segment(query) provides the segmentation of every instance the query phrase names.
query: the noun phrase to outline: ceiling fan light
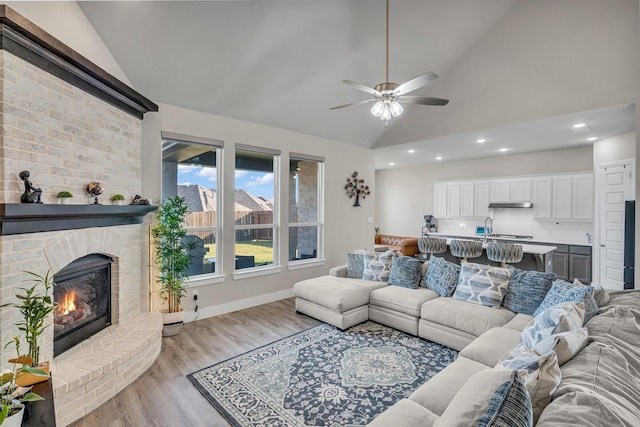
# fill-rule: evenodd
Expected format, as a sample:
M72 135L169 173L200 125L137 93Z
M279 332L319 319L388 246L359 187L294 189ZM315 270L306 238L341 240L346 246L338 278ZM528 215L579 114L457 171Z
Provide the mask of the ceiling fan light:
M402 114L404 110L402 106L398 101L394 100L392 100L389 104L389 108L393 117L397 117Z
M377 101L370 110L372 115L376 117L380 117L384 109L384 102L382 101Z
M383 108L382 114L380 115L380 119L385 121L389 121L392 117L392 114L391 109L388 102L387 104L385 101Z

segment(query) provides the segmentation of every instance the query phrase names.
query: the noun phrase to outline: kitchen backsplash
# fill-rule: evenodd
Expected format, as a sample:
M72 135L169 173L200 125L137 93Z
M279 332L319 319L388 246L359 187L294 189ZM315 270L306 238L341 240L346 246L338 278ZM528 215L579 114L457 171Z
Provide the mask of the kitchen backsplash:
M557 221L540 221L535 219L533 209L492 209L491 214L493 221L493 232L499 234L533 235L534 240L542 242L587 245L591 244L588 234L593 236L593 222ZM464 234L475 235L475 226L484 226L484 219L451 219L441 218L437 220L439 233Z

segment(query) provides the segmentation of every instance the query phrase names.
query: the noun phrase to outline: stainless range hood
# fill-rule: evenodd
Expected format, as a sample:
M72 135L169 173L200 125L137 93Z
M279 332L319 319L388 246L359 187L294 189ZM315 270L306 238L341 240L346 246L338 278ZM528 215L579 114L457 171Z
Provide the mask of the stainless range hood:
M531 208L533 207L533 203L529 202L494 202L489 204L488 208Z

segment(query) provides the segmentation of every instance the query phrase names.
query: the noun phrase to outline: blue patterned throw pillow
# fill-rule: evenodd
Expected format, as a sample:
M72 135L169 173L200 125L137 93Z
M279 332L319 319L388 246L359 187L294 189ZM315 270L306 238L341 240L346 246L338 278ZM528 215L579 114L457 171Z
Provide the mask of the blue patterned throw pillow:
M393 260L388 281L389 285L393 285L408 288L416 289L419 285L421 273L421 261L412 257L406 256L401 256Z
M585 306L581 303L570 302L550 307L536 315L532 324L523 329L521 336L521 344L531 350L533 350L539 342L553 335L560 333L579 329L582 327L585 315Z
M517 371L513 370L509 379L497 388L491 397L484 411L481 415L475 426L480 427L507 427L528 427L533 425L533 414L532 403L526 385L520 377Z
M393 261L396 257L396 251L390 250L379 254L375 252L367 251L364 254L364 269L362 278L366 280L388 282L391 266Z
M499 307L507 291L511 274L511 270L509 269L480 264L465 262L462 266L457 287L453 295L454 298L460 300L472 303L481 304L490 307Z
M532 315L542 302L550 289L555 278L555 274L536 271L513 269L506 295L502 303L503 306L513 312Z
M599 309L593 297L593 287L578 285L562 280L558 279L553 282L552 287L539 307L534 313L535 316L552 306L570 302L583 303L586 311L584 321L585 324L594 316L598 313Z
M452 295L458 282L461 269L459 265L446 261L444 258L432 256L429 261L429 263L423 284L428 289L432 290L442 296L447 297Z

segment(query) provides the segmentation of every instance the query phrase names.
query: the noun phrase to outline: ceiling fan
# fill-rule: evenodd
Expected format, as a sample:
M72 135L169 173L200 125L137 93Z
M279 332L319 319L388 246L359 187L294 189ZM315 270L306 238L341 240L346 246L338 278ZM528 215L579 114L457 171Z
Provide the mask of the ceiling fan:
M400 85L389 81L389 0L386 0L386 82L379 84L372 88L360 83L349 80L343 80L342 82L356 89L375 96L374 98L333 107L329 110L334 110L357 105L375 102L371 110L372 115L385 121L386 126L391 118L401 115L404 110L401 103L442 106L446 105L449 101L448 99L419 96L407 96L407 94L427 85L439 77L437 74L431 71L416 77Z

